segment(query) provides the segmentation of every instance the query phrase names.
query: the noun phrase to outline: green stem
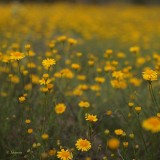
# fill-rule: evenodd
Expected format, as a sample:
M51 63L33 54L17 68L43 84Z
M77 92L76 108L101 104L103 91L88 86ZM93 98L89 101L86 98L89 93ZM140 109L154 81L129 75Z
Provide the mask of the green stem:
M20 63L21 62L17 61L18 65L18 67L20 78L22 82L22 87L24 90L24 81L21 71L20 67Z
M159 106L156 99L153 91L152 83L153 82L149 81L149 91L153 102L158 109L159 111Z
M148 153L147 148L147 147L144 137L142 130L141 124L139 116L139 113L138 115L138 121L140 128L140 132L144 146L146 153Z

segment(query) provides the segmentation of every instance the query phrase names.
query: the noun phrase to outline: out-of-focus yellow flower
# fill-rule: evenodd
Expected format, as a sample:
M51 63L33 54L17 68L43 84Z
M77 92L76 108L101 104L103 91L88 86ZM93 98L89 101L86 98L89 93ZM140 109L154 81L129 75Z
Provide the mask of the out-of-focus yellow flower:
M107 141L107 145L111 150L115 150L119 148L120 144L120 141L116 138L112 138Z
M70 45L74 45L77 44L77 40L76 40L72 38L68 38L68 42Z
M130 81L130 83L136 87L139 87L141 85L142 81L141 79L133 78L131 78Z
M104 83L105 82L105 78L103 77L97 77L96 76L95 81L99 83Z
M27 99L23 96L22 96L18 98L20 103L22 103Z
M42 134L41 138L45 140L49 138L48 134L44 133L45 134Z
M24 58L25 57L24 53L23 53L16 51L17 52L12 52L10 56L10 59L13 60L17 60L18 61Z
M60 36L56 39L60 42L65 42L67 39L67 37L65 36Z
M60 72L62 76L62 77L70 79L72 79L74 76L73 72L69 69L67 68L65 68L60 71Z
M104 133L106 134L104 135L109 135L110 133L111 132L107 129L105 129Z
M83 101L79 102L78 106L79 104L79 107L86 108L90 107L90 103L86 101Z
M133 102L129 102L128 105L129 107L133 107L134 105L134 103Z
M141 49L137 46L132 46L134 47L130 47L130 52L134 53L138 53L140 50Z
M31 122L31 120L30 119L26 119L25 122L26 124L30 124Z
M55 106L55 111L57 114L61 114L65 112L66 108L66 105L64 103L60 103Z
M111 116L112 115L112 111L110 110L109 109L106 113L107 116Z
M20 82L19 77L15 75L12 75L10 78L10 80L11 82L16 84Z
M122 71L115 71L112 73L112 77L117 79L120 80L124 79L124 75Z
M28 52L31 48L31 45L30 44L26 44L25 47L25 48Z
M128 86L127 85L126 81L122 80L118 81L120 80L114 79L112 81L111 79L111 84L113 88L124 89Z
M71 68L76 69L74 70L79 70L80 69L80 65L75 63L74 62L71 66Z
M50 149L48 152L49 156L54 156L56 154L56 150L54 149Z
M154 133L156 132L160 132L160 119L157 117L151 117L147 119L142 122L142 127L145 129L150 131Z
M33 132L33 128L32 130L31 128L26 131L30 134L34 133Z
M127 148L129 144L128 142L123 142L124 149L125 148Z
M113 54L113 50L109 49L107 50L106 50L104 54L104 58L108 58Z
M141 108L142 107L138 106L136 108L135 106L135 111L139 114L141 112Z
M117 129L113 132L117 135L121 135L125 132L121 129Z
M134 134L132 133L128 135L130 136L129 137L132 139L134 139Z

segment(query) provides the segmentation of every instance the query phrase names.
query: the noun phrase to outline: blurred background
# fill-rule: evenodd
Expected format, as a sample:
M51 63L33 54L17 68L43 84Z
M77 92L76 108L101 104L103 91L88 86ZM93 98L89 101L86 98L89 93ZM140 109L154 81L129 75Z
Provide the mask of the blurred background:
M160 0L0 0L0 2L6 3L11 2L47 2L45 3L52 2L64 2L79 3L90 3L97 4L112 3L126 3L141 4L160 4Z

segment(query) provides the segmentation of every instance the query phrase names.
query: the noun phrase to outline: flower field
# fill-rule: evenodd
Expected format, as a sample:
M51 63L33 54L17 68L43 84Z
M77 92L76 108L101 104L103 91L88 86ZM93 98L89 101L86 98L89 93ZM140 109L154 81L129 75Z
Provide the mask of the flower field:
M0 79L1 83L0 92L0 133L1 137L0 144L0 159L5 160L41 160L45 159L50 160L160 160L160 82L159 78L160 72L160 6L109 5L85 5L64 3L44 4L24 4L15 3L11 4L0 4Z

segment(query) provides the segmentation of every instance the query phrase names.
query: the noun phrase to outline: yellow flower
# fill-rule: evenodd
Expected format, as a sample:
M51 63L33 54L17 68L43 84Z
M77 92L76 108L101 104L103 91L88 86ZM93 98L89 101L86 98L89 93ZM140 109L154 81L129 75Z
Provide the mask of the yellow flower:
M98 85L94 85L90 86L90 89L94 91L100 91L101 89L102 88Z
M67 39L67 37L65 36L60 36L56 39L60 42L65 42Z
M113 54L113 50L109 49L107 50L106 50L104 54L104 58L108 58L109 57Z
M42 152L44 153L41 153L41 158L39 158L43 160L48 158L48 154L46 152Z
M132 139L134 139L134 134L132 133L128 135L130 136L129 137Z
M78 107L81 107L84 108L82 107L86 108L90 107L90 103L86 101L80 101L78 105L80 106Z
M68 41L69 44L72 45L77 44L77 40L73 39L74 38L69 38Z
M130 48L130 52L135 53L139 52L140 50L140 48L138 46L134 46Z
M50 83L51 83L52 80L51 79L47 79L43 78L39 80L40 85L46 85Z
M92 160L91 157L86 157L85 160Z
M98 119L96 115L90 114L86 114L85 117L86 120L91 122L95 122L99 120Z
M56 154L56 150L54 149L50 149L48 152L49 156L54 156Z
M117 79L120 80L124 79L124 75L122 71L115 71L112 73L112 77Z
M112 81L111 79L111 84L113 88L125 89L127 86L127 85L126 81L122 80L113 79Z
M139 87L141 84L142 80L140 79L135 78L131 78L130 81L130 83L134 85L135 87Z
M10 78L10 80L11 82L16 84L19 83L20 80L18 79L20 78L15 75L12 75Z
M22 103L27 99L23 96L22 96L18 98L20 103Z
M141 107L137 106L136 108L135 106L135 111L138 113L142 112L141 111Z
M160 113L157 113L156 117L157 116L159 119L160 117Z
M110 130L106 129L105 128L105 132L104 130L105 135L109 135L110 134Z
M129 143L127 142L123 142L123 146L126 148L127 148Z
M56 64L56 61L54 59L48 58L46 60L45 58L42 62L42 64L46 69L47 67L47 69L51 67L51 66Z
M133 107L134 105L134 103L133 102L129 102L128 105L129 107Z
M108 140L107 145L110 149L114 150L118 149L120 145L120 141L116 138L112 138Z
M121 129L117 129L113 132L117 135L121 135L125 132Z
M73 156L71 152L67 150L61 149L62 150L57 152L57 157L62 160L72 160Z
M158 76L157 77L157 72L153 70L149 69L147 69L143 72L142 73L143 79L148 81L152 81L157 80Z
M62 77L70 79L72 79L74 76L73 72L69 69L67 68L65 68L60 71Z
M87 80L86 79L86 76L84 75L77 75L77 79L83 81Z
M154 133L156 132L160 132L160 119L157 117L151 117L143 121L142 126L143 128L150 131Z
M2 58L2 60L1 61L5 63L8 63L11 58L7 55L3 55Z
M55 42L51 42L50 41L49 46L52 51L55 46Z
M89 66L93 66L95 62L93 60L89 60L88 63Z
M55 111L57 114L61 114L65 112L66 108L66 105L64 103L60 103L55 106Z
M71 68L76 69L74 70L79 70L80 69L80 65L75 63L74 62L71 66Z
M105 82L105 78L103 77L97 77L96 76L95 81L99 83L104 83Z
M28 124L32 122L31 121L30 119L26 119L25 122L26 123Z
M86 140L88 139L83 139L81 138L77 140L76 144L75 144L77 149L82 151L83 153L83 151L87 151L91 148L91 144L90 141Z
M30 44L26 44L25 47L26 50L29 51L31 47L31 45Z
M41 137L43 137L41 138L45 140L49 138L48 134L44 133L44 135L43 133Z
M49 74L43 74L43 78L46 79L50 78L49 77Z
M28 129L27 131L29 134L33 133L33 129L29 128L31 129Z
M18 52L19 51L15 52L12 52L10 58L12 60L20 60L24 58L25 57L24 53Z
M106 113L107 116L111 116L112 115L112 111L110 110L109 109Z

